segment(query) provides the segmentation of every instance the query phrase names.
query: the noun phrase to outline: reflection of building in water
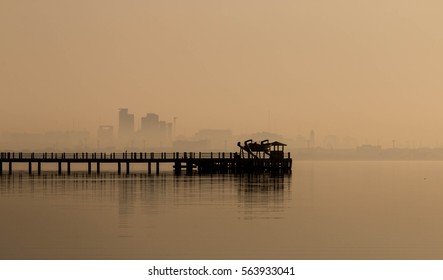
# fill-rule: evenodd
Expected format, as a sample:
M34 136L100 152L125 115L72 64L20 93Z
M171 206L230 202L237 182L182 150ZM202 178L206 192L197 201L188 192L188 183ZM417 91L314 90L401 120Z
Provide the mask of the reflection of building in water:
M123 229L133 227L137 220L141 218L145 219L151 215L158 215L162 207L167 206L167 202L171 199L167 190L168 180L172 178L164 175L158 176L152 176L144 174L132 174L122 180L117 181L119 223L119 227Z
M307 164L302 167L304 168L299 168L297 172L297 176L294 177L294 183L293 194L292 196L294 201L299 205L305 208L309 208L314 205L315 191L315 163L313 164Z
M274 176L270 174L245 174L238 177L238 185L240 191L251 192L265 192L277 190L283 190L290 187L290 176Z
M140 175L139 184L139 188L140 202L144 213L154 214L158 214L160 210L158 209L162 206L164 206L170 197L168 197L167 184L167 175L162 174L158 176L146 176Z
M12 176L0 176L0 194L4 185L4 190L13 191L20 193L24 191L28 193L39 193L56 200L58 195L61 199L72 199L81 200L85 202L90 202L95 205L96 202L110 201L114 201L115 195L115 187L119 175L113 174L89 175L85 173L73 173L70 175L59 175L55 172L51 173L46 173L41 176L30 176L25 173L19 173ZM29 188L27 191L25 188Z
M130 218L134 215L134 207L136 199L137 189L137 181L130 178L124 180L118 180L118 204L119 218L120 228L125 228L129 227L130 222Z

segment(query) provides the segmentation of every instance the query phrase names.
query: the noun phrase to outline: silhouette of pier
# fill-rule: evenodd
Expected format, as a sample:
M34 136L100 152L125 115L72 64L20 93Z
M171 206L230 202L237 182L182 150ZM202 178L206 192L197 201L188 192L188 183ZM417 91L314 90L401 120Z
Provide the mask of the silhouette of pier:
M126 174L130 174L130 168L132 164L146 164L146 172L151 175L155 164L155 173L158 175L160 171L160 165L168 163L173 165L174 174L181 175L183 170L186 175L199 174L226 174L230 173L234 174L249 173L269 173L284 174L291 173L292 167L292 161L290 153L285 153L277 158L262 157L258 157L251 155L242 156L238 153L213 152L207 153L198 152L178 153L180 152L168 153L164 152L160 153L133 152L115 153L90 153L86 152L76 153L33 153L11 152L0 152L0 175L5 174L4 170L7 166L8 174L13 174L13 163L28 163L28 174L35 172L39 175L41 175L44 163L54 163L58 164L57 172L61 175L62 173L71 174L71 165L76 164L87 164L87 172L91 175L93 165L95 165L95 172L100 173L101 164L110 163L116 164L118 174L122 174L122 166Z

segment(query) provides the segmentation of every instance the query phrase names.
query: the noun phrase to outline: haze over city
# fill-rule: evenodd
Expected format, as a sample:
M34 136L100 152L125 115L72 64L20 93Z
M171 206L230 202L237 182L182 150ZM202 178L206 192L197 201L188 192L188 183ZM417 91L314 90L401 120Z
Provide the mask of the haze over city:
M371 144L391 147L394 140L402 146L440 146L443 139L441 100L442 92L441 74L443 37L441 11L443 4L437 1L258 1L62 1L3 1L0 5L0 32L2 36L0 47L0 92L2 104L0 112L0 133L43 133L48 131L85 130L95 135L99 125L117 125L118 108L129 108L136 116L136 128L140 127L139 119L149 112L155 112L169 123L177 116L177 135L191 136L202 129L229 129L236 135L266 131L294 139L299 135L307 136L313 128L319 140L328 135L351 136L360 144Z
M443 1L382 0L20 0L0 0L0 279L16 279L27 272L25 279L104 278L133 279L161 276L163 271L214 267L204 279L240 279L251 276L274 278L319 279L400 278L436 278L443 275L442 263L432 262L436 270L419 260L443 260L443 109ZM417 260L412 262L344 262L329 264L323 260ZM159 273L151 276L150 269L159 268ZM103 260L98 262L80 262L75 260Z

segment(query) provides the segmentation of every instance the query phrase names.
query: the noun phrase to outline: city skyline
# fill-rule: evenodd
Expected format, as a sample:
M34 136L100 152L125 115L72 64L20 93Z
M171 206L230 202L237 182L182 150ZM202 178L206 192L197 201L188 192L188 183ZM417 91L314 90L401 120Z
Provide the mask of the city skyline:
M164 118L166 123L172 126L174 119L178 119L178 124L174 130L176 135L182 137L189 138L202 129L229 129L235 134L239 135L244 134L251 134L259 132L266 132L278 134L290 139L305 138L303 141L309 141L311 130L317 131L318 137L317 146L322 147L326 145L325 142L330 142L324 138L338 138L338 141L348 142L350 138L357 145L364 145L368 144L375 145L379 145L386 148L392 147L393 141L397 143L397 147L407 148L430 147L439 147L443 145L443 137L438 137L427 139L425 135L413 137L397 138L387 138L382 135L361 135L341 133L330 129L326 131L322 131L312 127L293 129L294 133L290 134L287 130L282 132L271 125L265 124L261 124L262 127L255 130L251 128L243 129L234 129L235 125L230 126L226 125L218 127L212 127L208 126L198 127L194 125L193 129L189 128L188 124L194 122L196 119L187 120L179 116L169 113L164 114L169 117ZM0 129L0 135L21 134L25 133L36 134L65 131L86 131L92 135L95 135L98 127L103 126L111 126L117 129L113 132L118 136L118 126L119 122L114 113L114 117L109 120L104 121L100 116L97 121L82 125L73 118L71 122L63 123L60 122L56 129L39 129L38 125L28 130L23 128L23 126L18 126L13 130ZM129 114L134 117L133 124L133 131L140 131L142 128L142 119L146 118L146 114L152 113L137 113ZM110 110L105 110L108 115ZM263 122L269 123L269 119ZM157 112L152 114L160 115ZM171 128L171 136L173 132ZM190 121L186 124L185 121Z
M173 117L172 122L167 122L156 113L149 113L135 114L128 108L119 108L113 122L107 122L99 125L95 130L89 131L85 129L66 129L47 131L41 131L34 133L24 131L13 133L3 133L0 137L7 138L13 138L15 143L35 141L40 143L40 147L46 146L51 147L63 146L61 142L66 142L65 147L90 148L117 150L123 147L132 149L163 148L170 149L175 147L179 150L195 145L191 141L205 149L226 149L234 146L236 141L255 136L259 140L264 137L287 141L291 144L291 149L310 149L314 148L331 149L354 149L359 147L372 146L386 149L395 148L406 149L439 148L443 146L439 141L435 141L433 145L427 145L420 141L397 139L382 142L378 139L359 139L349 135L323 134L311 129L303 134L298 134L293 138L286 135L264 130L252 132L236 132L230 129L218 128L199 128L187 135L175 133L177 126L176 121L179 117ZM30 145L24 144L24 149L28 149ZM6 143L0 139L0 146Z

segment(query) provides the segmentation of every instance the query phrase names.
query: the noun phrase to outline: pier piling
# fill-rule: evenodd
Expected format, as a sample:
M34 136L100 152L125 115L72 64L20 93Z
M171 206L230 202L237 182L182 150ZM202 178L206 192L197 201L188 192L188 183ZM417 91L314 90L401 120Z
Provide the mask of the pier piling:
M193 167L193 162L190 160L188 160L186 164L186 175L192 175Z
M175 161L174 168L174 174L177 175L181 175L181 162L179 161Z

